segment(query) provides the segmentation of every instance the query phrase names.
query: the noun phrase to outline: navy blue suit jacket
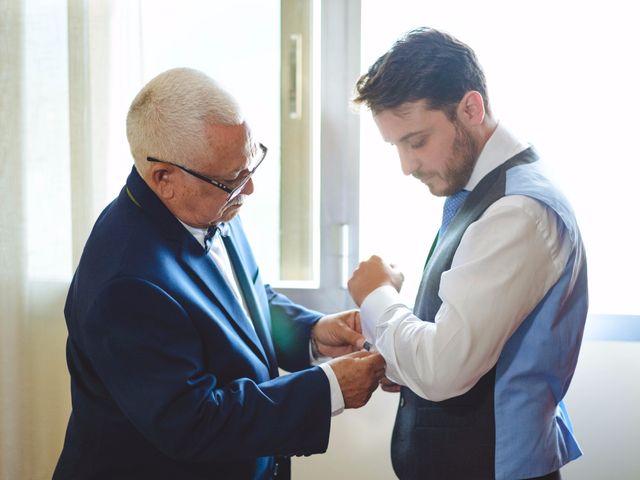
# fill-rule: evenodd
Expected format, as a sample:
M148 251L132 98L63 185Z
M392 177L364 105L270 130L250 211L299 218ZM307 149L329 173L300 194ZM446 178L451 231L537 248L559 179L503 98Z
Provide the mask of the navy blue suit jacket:
M238 479L271 478L275 455L306 455L326 451L330 424L330 392L327 377L318 367L309 368L308 342L311 328L321 315L297 305L262 283L257 266L238 219L229 222L230 235L253 286L260 313L258 320L272 336L262 343L214 262L146 185L134 168L119 196L103 211L92 231L71 284L65 308L68 329L67 358L71 376L72 408L63 450L53 477L57 479ZM296 373L277 377L277 367Z

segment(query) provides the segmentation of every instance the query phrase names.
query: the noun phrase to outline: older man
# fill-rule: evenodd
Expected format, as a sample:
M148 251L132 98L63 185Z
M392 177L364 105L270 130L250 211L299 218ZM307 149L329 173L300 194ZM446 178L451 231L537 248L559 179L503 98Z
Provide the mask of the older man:
M133 100L127 120L127 132L135 165L120 195L100 214L87 243L69 291L65 312L69 333L67 347L73 409L54 478L103 479L261 479L289 477L289 456L324 452L327 447L331 414L365 404L383 374L384 362L379 355L359 351L363 343L356 311L327 316L298 306L263 283L237 214L247 196L253 192L252 174L264 159L268 148L254 140L233 98L203 73L175 68L152 79ZM347 355L316 367L310 367L314 355ZM278 367L295 373L278 377Z

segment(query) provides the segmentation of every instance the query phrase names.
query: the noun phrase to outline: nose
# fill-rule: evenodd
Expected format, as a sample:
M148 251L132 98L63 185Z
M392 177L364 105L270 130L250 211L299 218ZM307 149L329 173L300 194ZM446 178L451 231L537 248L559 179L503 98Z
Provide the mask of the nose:
M250 177L242 189L241 193L245 195L250 195L252 194L254 190L253 177Z
M400 161L403 174L408 176L415 172L418 167L418 162L411 152L404 148L398 147L397 150Z

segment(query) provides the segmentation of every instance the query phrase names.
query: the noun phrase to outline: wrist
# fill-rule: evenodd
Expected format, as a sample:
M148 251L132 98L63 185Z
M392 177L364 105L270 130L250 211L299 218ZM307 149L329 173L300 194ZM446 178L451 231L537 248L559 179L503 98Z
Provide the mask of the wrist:
M392 286L391 283L387 282L381 282L378 284L374 285L370 285L366 290L366 291L361 292L357 303L360 308L362 304L372 292L383 286L388 286L386 285Z

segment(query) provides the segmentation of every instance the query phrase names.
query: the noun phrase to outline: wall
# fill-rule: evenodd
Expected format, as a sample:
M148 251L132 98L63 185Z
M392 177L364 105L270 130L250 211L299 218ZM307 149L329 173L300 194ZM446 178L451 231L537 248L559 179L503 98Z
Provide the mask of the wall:
M577 437L584 453L583 457L569 465L563 471L563 480L636 480L640 478L640 456L638 452L640 443L640 342L600 341L585 341L579 363L567 400Z

